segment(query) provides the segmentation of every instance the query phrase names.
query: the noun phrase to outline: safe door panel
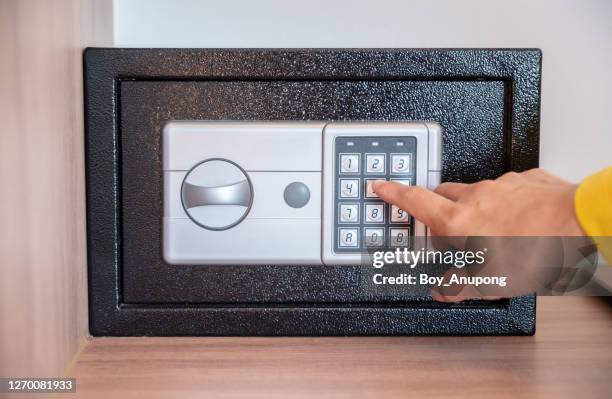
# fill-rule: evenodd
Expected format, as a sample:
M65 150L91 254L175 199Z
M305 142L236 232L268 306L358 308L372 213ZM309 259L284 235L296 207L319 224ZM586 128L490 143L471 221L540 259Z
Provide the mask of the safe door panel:
M443 129L443 167L442 180L469 182L496 177L508 170L508 138L505 134L507 82L499 81L410 81L404 80L324 81L126 81L120 84L121 216L123 266L121 275L124 303L309 303L427 301L426 293L416 291L393 297L372 296L361 288L359 268L355 266L291 265L169 265L162 258L163 177L162 156L162 128L171 120L308 120L325 121L348 120L418 120L439 122ZM236 242L237 251L244 244Z

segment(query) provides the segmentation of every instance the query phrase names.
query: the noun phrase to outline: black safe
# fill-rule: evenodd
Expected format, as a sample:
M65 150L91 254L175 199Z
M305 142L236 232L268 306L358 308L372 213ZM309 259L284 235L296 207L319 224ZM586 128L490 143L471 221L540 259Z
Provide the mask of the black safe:
M163 175L163 127L170 121L436 121L443 128L442 181L473 182L497 177L508 171L522 171L538 166L541 54L537 49L137 49L88 48L84 55L85 85L88 272L90 333L95 336L260 335L336 336L341 335L529 335L535 332L535 296L526 296L496 301L467 301L456 304L439 304L426 295L404 295L373 296L359 284L360 268L348 265L170 265L162 255Z

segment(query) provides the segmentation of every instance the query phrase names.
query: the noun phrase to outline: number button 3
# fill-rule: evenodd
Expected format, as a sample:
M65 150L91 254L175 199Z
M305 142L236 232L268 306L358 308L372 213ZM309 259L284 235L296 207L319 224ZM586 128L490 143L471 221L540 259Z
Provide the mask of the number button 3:
M410 169L411 157L409 154L392 154L391 157L391 174L406 174L410 173Z

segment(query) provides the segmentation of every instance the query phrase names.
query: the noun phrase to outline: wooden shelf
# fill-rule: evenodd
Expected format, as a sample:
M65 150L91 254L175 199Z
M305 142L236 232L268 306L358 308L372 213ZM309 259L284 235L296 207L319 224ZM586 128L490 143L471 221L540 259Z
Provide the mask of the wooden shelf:
M281 398L292 397L372 398L413 396L420 398L434 397L471 398L538 397L545 398L574 397L611 398L612 356L612 309L605 301L596 298L559 297L538 299L537 332L534 337L357 337L333 338L93 338L80 353L69 373L77 378L78 397L158 398L163 397L225 398L242 397Z

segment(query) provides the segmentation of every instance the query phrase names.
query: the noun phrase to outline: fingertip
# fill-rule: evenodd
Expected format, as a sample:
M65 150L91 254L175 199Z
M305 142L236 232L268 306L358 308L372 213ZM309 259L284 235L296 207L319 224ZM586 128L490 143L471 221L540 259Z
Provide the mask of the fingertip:
M372 189L375 193L379 195L384 192L385 188L390 182L383 180L374 180L372 183Z
M383 180L374 180L372 183L372 188L375 189L384 186L387 181Z
M453 303L453 297L443 295L435 290L436 289L431 289L430 291L430 295L434 301L444 303Z

